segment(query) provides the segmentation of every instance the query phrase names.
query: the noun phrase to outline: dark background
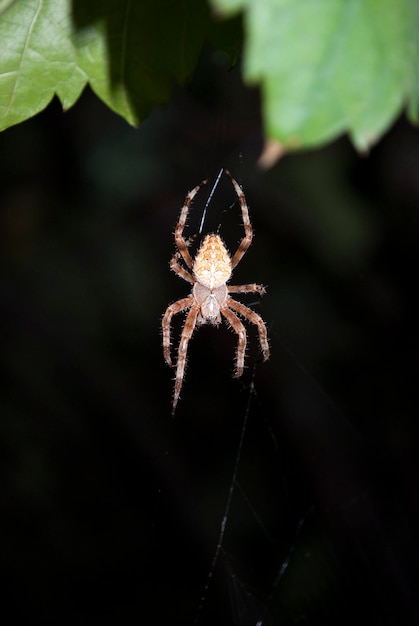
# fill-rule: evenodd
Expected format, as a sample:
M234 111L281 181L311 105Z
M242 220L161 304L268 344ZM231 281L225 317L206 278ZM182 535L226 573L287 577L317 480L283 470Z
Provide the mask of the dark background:
M1 420L1 508L0 527L3 609L17 620L80 624L106 618L115 623L193 624L204 592L197 624L344 624L419 623L416 588L418 487L417 459L417 300L419 175L419 133L402 118L369 155L357 156L346 137L320 150L286 156L267 172L256 166L263 147L259 93L242 86L239 67L228 72L220 56L206 50L191 87L175 90L169 107L156 109L137 131L109 111L89 92L65 115L56 101L43 114L0 135L1 175ZM188 294L189 286L169 271L174 229L186 192L208 176L212 183L222 165L230 168L245 190L255 231L255 241L235 273L233 283L256 282L269 286L265 298L250 295L239 298L259 311L269 327L271 361L261 365L256 331L250 327L247 368L241 381L231 379L236 339L226 326L200 328L191 341L186 377L175 420L170 417L173 375L162 358L160 321L167 304ZM209 208L207 228L220 228L232 252L242 234L239 209L228 181L222 179ZM245 417L248 421L222 548L207 591L205 585L217 542ZM208 192L203 190L191 215L189 234L195 233ZM182 318L173 323L176 337Z

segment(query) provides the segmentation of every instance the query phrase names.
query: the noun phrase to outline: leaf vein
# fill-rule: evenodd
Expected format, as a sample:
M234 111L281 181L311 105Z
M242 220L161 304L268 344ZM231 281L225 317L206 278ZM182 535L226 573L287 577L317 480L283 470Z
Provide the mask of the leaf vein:
M19 65L16 71L16 78L14 82L10 97L5 109L5 114L8 114L16 96L20 79L22 75L22 70L25 58L26 55L30 47L30 41L35 25L40 13L44 3L44 0L39 0L38 6L30 23L27 35L25 39L23 50L20 59Z

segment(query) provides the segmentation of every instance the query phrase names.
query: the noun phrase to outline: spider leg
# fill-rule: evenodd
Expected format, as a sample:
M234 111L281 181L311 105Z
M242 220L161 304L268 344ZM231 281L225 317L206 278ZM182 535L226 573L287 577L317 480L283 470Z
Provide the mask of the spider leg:
M236 369L233 377L238 378L243 374L244 366L244 361L247 339L246 331L244 326L235 313L226 306L221 308L222 314L226 319L232 328L238 335L238 343L236 357Z
M192 275L184 268L179 264L179 259L181 255L180 252L176 252L173 256L170 262L170 269L171 269L182 278L193 285L196 282Z
M266 289L263 285L255 284L247 284L243 285L227 285L228 293L257 293L262 296L266 293Z
M227 306L235 311L258 327L259 336L264 362L270 357L270 351L268 342L266 325L260 316L251 309L240 302L228 296L227 302Z
M226 168L225 172L230 179L233 185L241 206L243 223L245 234L244 238L241 241L237 250L233 256L231 262L232 269L234 269L240 261L251 244L253 236L253 232L249 216L245 195L238 183Z
M164 314L162 321L163 347L164 359L170 367L172 364L170 352L171 338L171 333L170 329L172 316L190 307L193 302L193 294L189 296L179 300L168 306Z
M192 305L185 322L182 332L179 345L176 372L174 394L172 409L172 415L174 415L182 386L184 375L187 354L188 344L196 325L197 318L199 311L199 307L196 305Z
M185 226L188 213L193 199L203 185L207 184L207 180L204 180L187 194L181 211L179 220L175 230L175 243L178 248L179 252L189 269L192 269L193 263L192 259L188 250L188 243L183 236L183 231Z

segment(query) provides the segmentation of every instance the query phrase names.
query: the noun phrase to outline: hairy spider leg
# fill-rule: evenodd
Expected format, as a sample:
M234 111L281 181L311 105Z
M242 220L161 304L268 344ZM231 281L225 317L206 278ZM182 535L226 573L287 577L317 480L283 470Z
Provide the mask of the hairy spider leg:
M183 267L180 265L179 260L181 256L180 252L178 250L173 256L170 262L170 268L173 271L186 281L194 285L195 280L191 274Z
M225 306L221 310L222 315L225 317L231 327L238 335L238 343L236 355L236 368L233 377L238 379L243 374L244 366L244 362L247 340L246 331L244 326L235 313Z
M170 366L172 365L170 350L171 342L171 320L174 315L188 308L193 304L194 300L193 294L191 294L187 297L179 300L168 306L163 317L162 322L163 344L163 348L164 358L167 364Z
M225 169L225 172L230 179L233 185L241 206L243 223L245 234L244 238L241 241L237 250L231 260L231 266L233 270L241 260L251 244L253 237L253 230L250 221L247 203L246 200L245 195L238 183L232 175L229 170Z
M238 285L227 285L228 293L257 293L262 296L266 293L266 288L262 285L256 284L252 284Z
M182 332L178 350L178 354L176 371L174 395L172 407L172 417L174 414L182 386L187 355L188 344L195 328L200 306L193 304L187 316Z
M268 342L266 326L262 318L255 312L251 309L240 302L228 296L227 302L227 306L232 309L257 326L259 335L263 358L264 361L268 360L270 355L270 350Z
M187 194L183 205L178 223L175 230L175 243L178 248L180 254L184 260L188 268L192 270L193 264L192 259L188 250L188 245L183 236L183 232L186 222L187 217L192 201L203 185L207 184L207 179L205 179Z

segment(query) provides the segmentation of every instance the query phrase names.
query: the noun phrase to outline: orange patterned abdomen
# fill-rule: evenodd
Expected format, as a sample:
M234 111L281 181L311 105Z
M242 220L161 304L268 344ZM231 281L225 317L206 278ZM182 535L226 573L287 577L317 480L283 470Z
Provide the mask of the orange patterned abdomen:
M203 285L209 289L214 289L226 283L231 275L231 261L227 250L221 238L216 234L206 236L196 256L193 268L193 272L197 280Z

